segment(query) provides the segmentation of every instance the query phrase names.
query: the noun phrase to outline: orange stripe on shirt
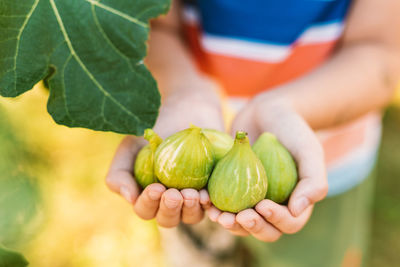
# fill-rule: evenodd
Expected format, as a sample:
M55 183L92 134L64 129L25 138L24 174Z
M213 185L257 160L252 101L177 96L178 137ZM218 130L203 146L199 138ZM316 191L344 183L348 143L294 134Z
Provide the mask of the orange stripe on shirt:
M328 165L345 155L351 151L365 142L365 138L366 124L357 122L355 125L346 125L344 128L332 130L332 135L328 138L322 141L322 143L325 153L325 160Z
M312 70L316 67L324 62L331 54L336 44L336 41L323 42L317 43L303 43L299 42L292 45L290 55L284 60L280 62L270 63L263 61L259 61L248 59L241 57L234 57L216 53L212 53L205 50L200 42L201 31L195 23L189 25L185 25L186 35L189 45L199 67L202 71L214 77L221 84L227 97L231 97L245 100L261 92L268 90L297 78ZM325 154L325 159L328 166L332 165L354 153L358 149L364 147L373 152L379 143L379 138L367 138L373 128L379 128L380 122L376 115L367 115L357 120L342 126L324 130L320 140L324 148Z
M191 24L184 27L188 43L200 69L218 80L228 95L239 97L246 97L253 96L259 93L292 80L308 72L318 65L325 61L330 54L336 43L335 41L315 44L295 44L292 49L290 56L284 61L276 63L271 63L251 60L243 58L233 57L204 51L200 43L199 38L201 32L198 26Z

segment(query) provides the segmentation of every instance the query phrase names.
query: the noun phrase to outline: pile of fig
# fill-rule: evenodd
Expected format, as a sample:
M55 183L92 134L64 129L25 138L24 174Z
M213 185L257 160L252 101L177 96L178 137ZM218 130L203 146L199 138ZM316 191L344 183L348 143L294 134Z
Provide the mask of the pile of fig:
M211 202L220 210L235 213L245 209L254 207L258 202L266 198L278 203L286 203L298 180L296 165L290 153L278 140L272 133L263 133L251 147L246 132L237 131L234 141L230 135L216 130L199 128L193 125L189 128L176 133L163 140L151 128L145 131L144 138L150 143L140 150L135 161L134 172L135 178L142 188L157 182L161 183L167 187L176 189L193 188L198 190L207 187Z

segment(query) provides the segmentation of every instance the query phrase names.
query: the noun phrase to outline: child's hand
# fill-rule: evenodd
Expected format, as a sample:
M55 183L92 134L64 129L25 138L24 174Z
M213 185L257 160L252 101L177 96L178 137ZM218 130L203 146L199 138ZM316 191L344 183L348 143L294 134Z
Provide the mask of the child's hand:
M133 204L135 213L140 217L146 220L155 218L160 226L167 227L172 227L176 226L181 222L189 224L194 224L200 222L204 215L204 209L210 208L210 203L207 192L204 190L199 191L192 189L185 189L180 191L176 189L167 189L161 184L157 183L149 185L141 192L133 176L133 168L135 159L138 152L147 142L142 138L132 136L128 136L123 140L118 149L112 163L108 174L106 180L108 187L113 191L121 195L131 203ZM223 130L223 122L219 105L219 101L216 94L211 94L203 88L203 90L198 89L192 93L188 92L178 92L165 99L158 119L154 129L163 139L178 131L187 128L191 122L200 127L206 127Z
M223 212L219 210L214 206L208 209L208 215L211 221L217 222L233 234L241 236L253 235L256 238L265 242L275 242L281 237L282 233L291 234L295 233L302 229L308 220L312 212L313 205L308 206L298 217L293 216L287 206L277 204L269 199L264 199L258 203L254 209L247 209L235 214L227 212Z
M264 200L258 203L255 208L242 211L236 215L220 211L214 207L209 209L209 216L212 221L218 222L233 233L239 235L246 235L251 234L260 240L271 242L279 239L282 233L294 233L298 231L305 225L311 214L314 204L325 197L328 189L323 150L315 134L303 119L285 101L276 99L271 100L258 98L253 101L239 113L233 124L233 130L248 130L250 140L254 141L261 133L267 131L273 133L291 153L297 162L299 177L299 181L289 200L288 207L277 204L269 200Z
M203 218L204 212L204 208L208 208L210 204L208 196L206 192L199 192L193 189L186 189L179 191L175 189L167 189L161 184L157 183L149 185L140 193L140 189L133 176L133 163L138 152L143 145L144 141L140 138L128 136L122 142L117 151L106 179L107 184L110 189L115 192L122 195L127 201L133 204L135 213L143 219L148 220L155 218L160 226L167 227L173 227L178 225L180 221L189 224L198 223Z

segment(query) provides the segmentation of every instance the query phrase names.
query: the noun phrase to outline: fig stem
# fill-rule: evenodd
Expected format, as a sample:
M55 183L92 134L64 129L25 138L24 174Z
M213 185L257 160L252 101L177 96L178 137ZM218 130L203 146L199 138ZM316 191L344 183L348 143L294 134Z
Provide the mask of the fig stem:
M145 129L144 136L144 137L147 141L151 141L150 140L155 134L155 133L152 129L148 128L149 129Z
M193 133L199 133L203 134L202 128L199 127L194 125L195 124L190 123L189 129L191 129Z
M235 143L243 144L247 144L245 143L249 144L249 140L247 136L247 132L242 131L238 131L236 132Z
M247 132L241 131L237 131L236 134L236 139L241 140L241 139L245 139L247 136Z
M154 151L162 142L162 138L156 134L151 128L145 130L144 137L150 144L151 149Z
M201 129L201 128L194 125L195 124L190 123L189 128L194 129Z

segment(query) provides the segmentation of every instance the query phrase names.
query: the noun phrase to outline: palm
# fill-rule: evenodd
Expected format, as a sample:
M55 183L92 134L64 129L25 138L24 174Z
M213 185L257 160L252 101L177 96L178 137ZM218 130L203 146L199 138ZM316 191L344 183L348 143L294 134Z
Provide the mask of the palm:
M276 135L279 140L293 155L297 163L300 180L290 198L288 206L280 205L265 199L258 203L254 209L248 209L235 214L220 211L214 207L210 208L208 213L211 220L219 223L236 235L246 235L251 234L261 240L271 242L276 240L280 237L282 233L293 233L298 231L304 226L311 214L314 203L324 198L327 192L327 184L323 153L322 149L314 133L302 118L294 111L290 107L283 105L282 106L276 105L269 109L264 106L253 105L251 103L246 107L236 117L232 127L232 131L241 130L246 130L249 135L249 139L253 142L263 132L270 132Z
M142 138L128 136L121 144L117 151L106 180L109 187L112 191L120 194L130 202L133 203L136 214L140 217L147 220L155 218L160 226L167 227L173 227L178 225L181 221L190 224L197 223L203 218L204 212L210 205L210 201L206 190L197 191L193 189L184 189L180 191L172 188L168 189L161 184L157 183L149 185L140 193L139 188L132 175L133 171L133 163L138 152L145 143ZM206 98L192 98L191 96L185 97L178 95L175 97L169 97L162 106L158 120L154 129L161 137L165 138L174 133L183 129L188 128L190 123L194 124L200 127L204 127L223 130L223 122L219 105L212 105L217 101L206 101Z

